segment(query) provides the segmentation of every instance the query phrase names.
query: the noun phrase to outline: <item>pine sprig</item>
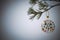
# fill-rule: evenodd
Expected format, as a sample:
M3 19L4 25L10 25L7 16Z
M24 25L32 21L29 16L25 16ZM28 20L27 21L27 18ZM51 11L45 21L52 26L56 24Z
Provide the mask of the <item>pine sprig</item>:
M35 11L31 8L29 8L28 13L28 15L35 14L29 18L32 19L37 15L38 15L37 19L39 19L42 14L42 12L41 11L37 12Z
M37 12L31 8L29 8L28 13L28 15L32 14L36 14Z
M41 17L42 13L41 11L37 12L38 14L37 15L37 19L39 19Z
M39 3L38 1L39 8L40 10L44 10L48 8L48 3L44 1L40 1Z
M36 4L38 0L30 0L29 3L34 5L35 4Z
M28 15L29 15L33 14L34 15L29 18L32 19L36 17L37 15L37 19L39 19L43 13L47 11L56 6L60 6L60 3L50 6L49 5L46 1L42 1L36 0L30 0L30 2L28 3L32 4L32 7L28 9ZM33 8L33 6L36 4L38 4L39 8L38 12L36 12ZM43 12L40 10L45 10Z

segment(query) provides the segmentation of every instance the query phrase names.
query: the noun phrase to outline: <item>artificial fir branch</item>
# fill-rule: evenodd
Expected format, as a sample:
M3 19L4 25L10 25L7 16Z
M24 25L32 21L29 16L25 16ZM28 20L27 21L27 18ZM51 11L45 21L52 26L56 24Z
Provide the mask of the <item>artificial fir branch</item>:
M49 10L54 7L59 6L60 6L60 3L50 6L50 8L49 8L43 12L41 13L43 13Z
M32 8L34 7L29 8L28 13L28 15L33 14L35 15L31 16L30 20L31 19L33 19L37 14L37 19L39 19L43 13L47 11L56 6L60 6L60 3L50 6L48 4L45 0L44 2L42 1L34 0L30 0L30 4L36 5L34 4L38 3L39 6L39 11L37 12ZM45 10L43 12L41 11L40 10ZM49 8L48 9L48 7L49 7Z

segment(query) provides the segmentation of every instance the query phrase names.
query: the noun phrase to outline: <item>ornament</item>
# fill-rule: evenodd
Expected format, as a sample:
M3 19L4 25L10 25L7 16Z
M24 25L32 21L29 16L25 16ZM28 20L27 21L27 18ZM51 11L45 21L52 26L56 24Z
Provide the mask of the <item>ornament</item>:
M44 20L41 26L42 27L42 31L47 32L53 32L55 28L55 25L53 21L51 20Z
M42 31L45 32L53 32L55 29L55 25L53 21L47 18L49 18L49 15L46 16L47 19L43 21L42 25L41 23Z
M46 1L40 1L34 0L30 0L31 7L28 9L28 15L29 15L33 14L30 19L35 19L33 18L37 16L37 20L38 19L41 17L42 13L43 13L49 10L50 8L51 10L51 8ZM50 14L46 13L46 18L48 19L45 19L41 25L42 29L42 31L47 32L53 32L55 29L55 25L53 21L49 19L49 15ZM54 7L53 5L52 7Z

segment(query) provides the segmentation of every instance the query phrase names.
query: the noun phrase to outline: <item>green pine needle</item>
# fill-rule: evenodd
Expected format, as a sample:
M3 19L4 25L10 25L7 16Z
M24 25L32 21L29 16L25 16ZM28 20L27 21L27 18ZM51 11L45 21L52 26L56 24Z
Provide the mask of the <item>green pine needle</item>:
M28 3L33 4L37 4L35 3L39 0L30 0L30 2Z

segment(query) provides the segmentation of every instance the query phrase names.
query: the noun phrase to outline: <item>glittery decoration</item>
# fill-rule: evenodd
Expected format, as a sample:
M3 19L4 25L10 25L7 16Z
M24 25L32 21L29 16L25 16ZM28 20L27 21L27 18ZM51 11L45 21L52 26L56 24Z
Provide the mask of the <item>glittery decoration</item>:
M41 26L42 27L42 31L47 32L53 32L55 28L55 25L53 21L51 20L44 20Z

